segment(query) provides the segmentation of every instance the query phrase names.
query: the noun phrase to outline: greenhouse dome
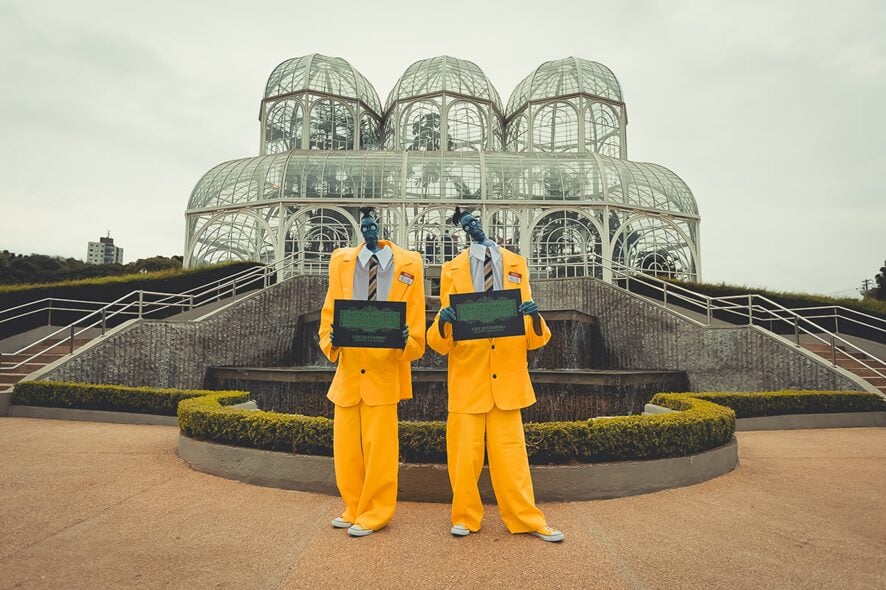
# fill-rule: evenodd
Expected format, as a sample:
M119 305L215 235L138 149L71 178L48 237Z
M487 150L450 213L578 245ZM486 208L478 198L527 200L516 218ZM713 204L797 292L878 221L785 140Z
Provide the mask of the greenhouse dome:
M377 92L364 76L342 58L311 54L282 62L272 72L267 82L260 116L262 136L260 153L278 153L296 149L376 149L380 144L382 111Z
M441 56L419 61L409 66L389 94L385 109L385 149L463 151L500 150L502 143L502 106L499 94L480 68L472 62L447 56Z
M506 119L496 90L476 64L446 56L419 61L409 67L393 88L383 113L371 85L344 60L314 54L284 62L271 73L262 105L262 138L259 156L225 162L208 171L195 186L188 204L186 268L231 259L270 262L284 260L293 273L325 273L333 249L359 244L360 207L375 207L383 236L423 255L431 283L439 276L440 266L468 244L462 232L447 223L455 205L478 212L492 240L527 257L534 278L589 276L612 280L609 260L661 275L690 280L700 279L699 212L692 192L679 176L659 164L628 161L625 157L625 111L619 84L607 67L574 57L542 64L513 90Z
M508 123L506 142L508 151L550 152L591 151L614 157L627 158L625 127L627 123L626 113L620 86L615 76L606 66L586 60L572 57L542 64L516 86L509 99L506 114Z

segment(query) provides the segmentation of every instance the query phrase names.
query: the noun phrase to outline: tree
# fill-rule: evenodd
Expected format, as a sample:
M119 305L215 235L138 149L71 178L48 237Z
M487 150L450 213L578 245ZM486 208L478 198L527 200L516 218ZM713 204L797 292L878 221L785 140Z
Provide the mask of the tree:
M880 268L880 272L875 277L876 287L869 292L870 296L877 300L886 300L886 261L884 261L884 266Z

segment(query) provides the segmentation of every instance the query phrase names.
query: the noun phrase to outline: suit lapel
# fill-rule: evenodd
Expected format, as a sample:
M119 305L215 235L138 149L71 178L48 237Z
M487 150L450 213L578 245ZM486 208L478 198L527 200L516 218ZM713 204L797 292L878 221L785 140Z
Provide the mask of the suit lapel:
M453 283L456 293L467 293L474 292L473 282L471 272L469 253L469 248L452 260L451 265L453 279Z
M342 287L343 298L349 300L353 298L353 286L354 276L357 260L357 255L362 245L355 248L350 248L348 252L344 255L340 269L340 283Z

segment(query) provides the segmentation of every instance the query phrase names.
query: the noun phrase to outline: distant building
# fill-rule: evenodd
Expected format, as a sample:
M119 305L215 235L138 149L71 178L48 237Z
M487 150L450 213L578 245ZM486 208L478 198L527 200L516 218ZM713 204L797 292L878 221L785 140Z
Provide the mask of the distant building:
M99 242L88 242L87 264L123 264L123 248L114 246L114 240L109 235L106 237L100 237Z

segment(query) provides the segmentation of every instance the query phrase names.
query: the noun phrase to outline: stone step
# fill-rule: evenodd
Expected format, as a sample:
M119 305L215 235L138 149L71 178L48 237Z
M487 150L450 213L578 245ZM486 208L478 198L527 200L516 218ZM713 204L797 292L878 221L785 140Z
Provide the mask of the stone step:
M65 352L52 352L48 353L44 352L31 359L31 362L38 363L45 365L65 356L69 353ZM30 358L35 353L21 353L23 354L10 355L2 354L2 364L4 367L24 361Z

